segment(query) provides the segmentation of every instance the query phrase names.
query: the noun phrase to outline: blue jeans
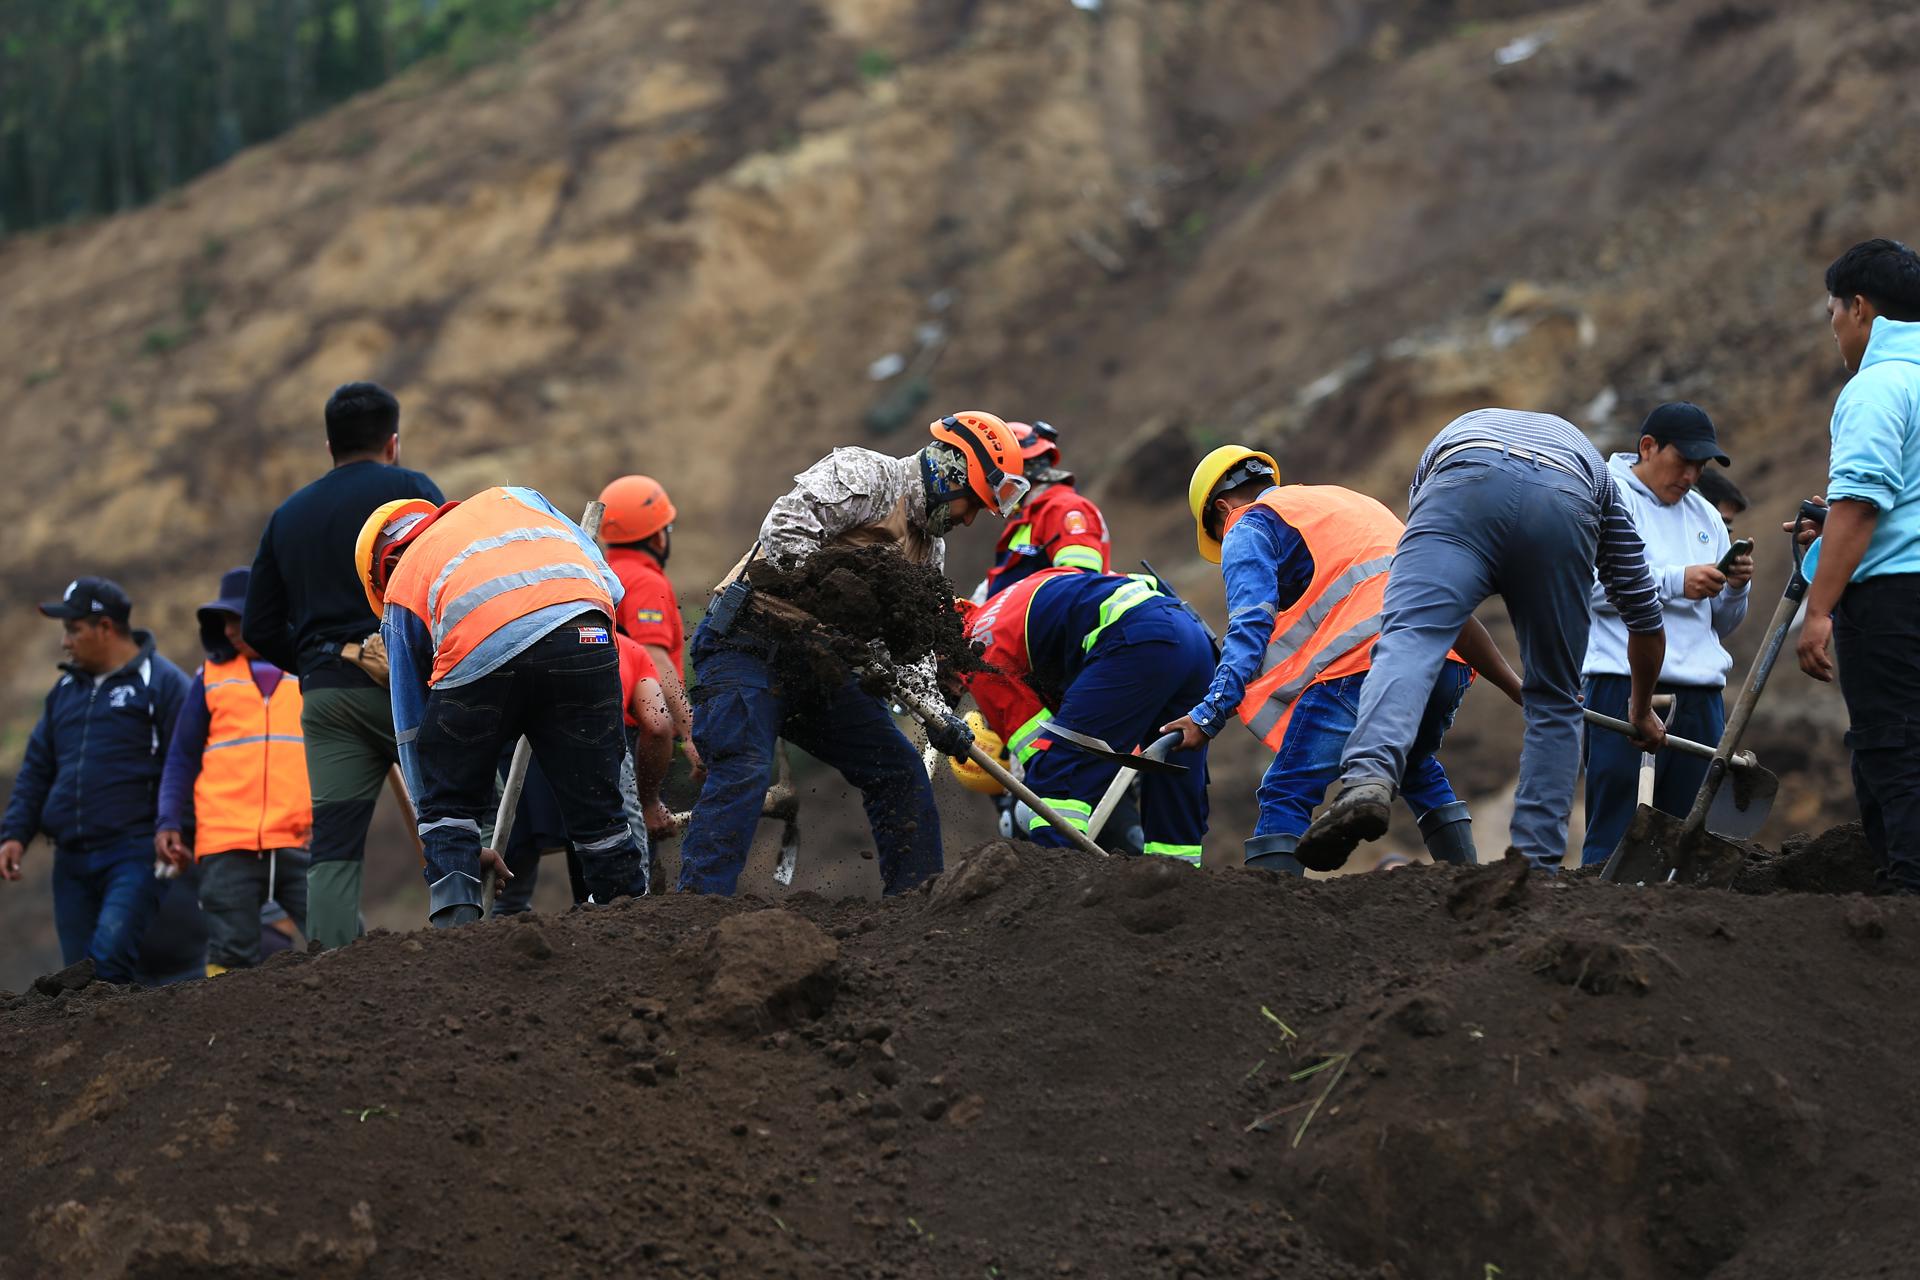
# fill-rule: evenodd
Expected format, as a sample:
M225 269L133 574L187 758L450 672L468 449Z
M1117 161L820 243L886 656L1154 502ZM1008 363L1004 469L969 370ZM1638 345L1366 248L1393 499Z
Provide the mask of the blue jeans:
M690 649L696 673L692 734L709 772L681 847L680 891L731 895L744 868L772 774L775 744L782 737L837 770L860 791L873 834L885 893L898 894L939 873L943 867L939 816L930 782L918 752L894 723L882 703L851 680L834 689L807 690L805 708L795 709L788 693L775 687L764 644L749 633L716 639L703 622Z
M1365 671L1310 686L1296 702L1280 746L1258 789L1259 814L1254 836L1305 833L1313 811L1340 773L1343 752L1356 722L1359 702L1368 675ZM1408 756L1408 763L1399 791L1417 818L1442 806L1458 802L1436 753L1470 682L1470 670L1462 663L1450 662L1435 685Z
M89 852L55 850L51 880L56 926L65 964L74 964L84 957L92 958L98 979L123 985L136 980L139 945L158 905L160 884L153 875L153 848L151 835Z
M1556 468L1487 450L1469 450L1453 458L1422 485L1397 548L1385 593L1381 630L1343 759L1343 781L1399 784L1446 654L1479 604L1492 594L1501 594L1516 630L1524 671L1524 732L1510 843L1539 867L1557 867L1564 854L1568 819L1581 756L1580 672L1589 632L1589 599L1602 518L1587 482Z
M1586 726L1586 830L1582 852L1583 866L1604 863L1622 838L1638 806L1639 752L1623 734L1595 726ZM1657 692L1674 694L1675 704L1665 723L1673 735L1710 745L1718 744L1725 722L1721 689L1660 685ZM1687 814L1707 774L1708 760L1667 749L1656 754L1654 808L1681 818ZM1587 678L1586 706L1616 719L1626 719L1631 685L1629 676L1598 675Z
M1159 727L1183 715L1205 695L1215 665L1211 645L1202 629L1175 602L1151 600L1128 612L1101 637L1051 719L1074 732L1103 739L1122 752L1150 744L1159 736ZM1145 854L1176 857L1199 866L1208 816L1206 747L1175 755L1171 762L1187 766L1185 774L1142 773L1140 812ZM1031 789L1081 830L1121 767L1091 755L1070 742L1040 738L1048 745L1028 760L1025 781ZM1036 815L1027 821L1029 838L1045 846L1066 847L1067 839ZM1110 824L1099 843L1111 849L1120 833Z
M577 622L605 626L604 618L594 612L559 627L493 673L457 688L430 690L417 742L422 791L417 803L433 911L479 902L479 832L493 814L497 761L519 736L525 736L553 794L568 840L578 852L587 886L598 902L645 893L644 866L622 810L618 781L625 744L616 651L612 645L582 643Z

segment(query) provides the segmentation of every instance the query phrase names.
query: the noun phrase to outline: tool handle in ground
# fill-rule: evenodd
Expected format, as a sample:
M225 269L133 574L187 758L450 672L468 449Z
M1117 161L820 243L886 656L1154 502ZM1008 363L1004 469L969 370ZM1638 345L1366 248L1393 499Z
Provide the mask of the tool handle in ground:
M976 744L969 748L969 758L1002 785L1008 792L1082 851L1105 857L1108 853L1091 839L1087 833L1075 827Z
M1704 758L1712 758L1716 753L1716 747L1668 734L1665 740L1665 747L1679 752ZM1637 732L1628 722L1591 710L1583 710L1583 716L1588 723L1628 736ZM1730 758L1730 765L1735 768L1757 768L1757 758L1752 752L1739 752Z
M522 736L516 744L496 816L492 846L503 860L530 762L530 743ZM596 537L605 509L600 501L594 500L587 505L579 525L590 539ZM482 916L490 912L497 888L495 873L490 868L483 871L482 902Z
M1075 847L1105 857L1107 852L1090 839L1085 832L1075 827L1003 767L975 742L967 745L967 757L1002 785L1005 789L1058 831ZM895 699L930 730L944 723L950 714L945 707L932 707L916 692L905 685L890 662L879 657L879 646L870 646L870 666L892 684Z
M1118 771L1095 808L1088 824L1088 837L1096 841L1136 776L1136 772L1123 768ZM1141 754L1147 759L1166 760L1183 736L1175 731L1163 736L1144 749Z
M1706 816L1721 785L1773 667L1783 647L1786 636L1806 590L1807 582L1800 572L1796 520L1794 572L1770 622L1766 640L1756 657L1740 693L1727 719L1721 739L1713 754L1706 776L1683 825L1679 840L1679 850L1685 851L1705 827Z

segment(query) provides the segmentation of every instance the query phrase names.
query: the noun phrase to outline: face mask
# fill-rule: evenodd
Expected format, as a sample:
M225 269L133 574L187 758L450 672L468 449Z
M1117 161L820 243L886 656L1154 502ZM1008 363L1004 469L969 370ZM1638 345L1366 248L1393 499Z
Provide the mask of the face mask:
M672 544L672 534L671 525L661 532L661 544L658 550L654 553L659 565L664 569L670 557Z
M926 523L927 532L934 537L942 537L954 527L954 506L952 502L945 502L930 507Z

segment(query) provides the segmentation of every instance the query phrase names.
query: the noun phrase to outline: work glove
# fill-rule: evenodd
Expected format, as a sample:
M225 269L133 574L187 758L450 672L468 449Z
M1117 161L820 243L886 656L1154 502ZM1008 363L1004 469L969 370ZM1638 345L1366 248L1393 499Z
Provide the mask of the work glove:
M928 742L943 754L959 759L967 758L969 749L974 745L974 737L971 729L961 717L948 712L939 723L927 725Z

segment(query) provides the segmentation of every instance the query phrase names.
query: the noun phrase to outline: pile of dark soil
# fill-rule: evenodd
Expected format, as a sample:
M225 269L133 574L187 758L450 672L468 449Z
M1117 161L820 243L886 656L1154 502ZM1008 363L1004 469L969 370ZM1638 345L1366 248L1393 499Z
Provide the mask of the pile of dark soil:
M773 610L764 611L756 624L781 641L775 665L793 692L840 683L867 658L866 643L879 639L897 664L912 664L930 656L954 672L983 670L977 647L968 642L954 602L955 586L936 567L911 561L890 546L826 547L790 570L780 570L768 561L755 561L748 570L755 591L800 608L821 626L794 621Z
M24 1276L497 1274L914 1277L1845 1277L1908 1273L1920 1188L1909 1174L1920 1122L1890 1091L1920 1051L1920 906L1904 900L1621 887L1532 876L1517 860L1477 869L1416 868L1318 883L989 844L923 889L886 903L667 898L411 936L377 935L342 950L148 994L65 981L0 1002L0 1070L14 1091L0 1126L0 1272Z
M1777 852L1758 845L1746 846L1747 862L1732 887L1746 893L1794 892L1839 894L1872 892L1876 886L1877 860L1865 837L1861 823L1853 822L1829 829L1816 837L1800 833L1787 838Z

